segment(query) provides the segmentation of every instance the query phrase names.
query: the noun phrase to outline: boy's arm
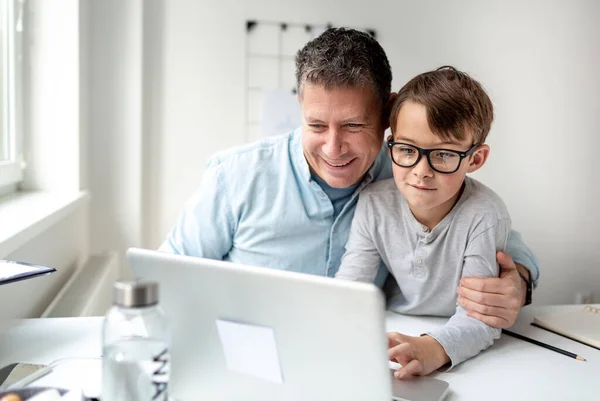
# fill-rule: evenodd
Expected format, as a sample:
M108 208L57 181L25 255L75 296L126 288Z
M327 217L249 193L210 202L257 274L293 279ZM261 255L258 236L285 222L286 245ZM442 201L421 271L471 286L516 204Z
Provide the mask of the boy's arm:
M346 251L342 257L339 269L335 276L337 278L355 281L370 282L374 282L381 262L381 257L375 245L372 235L374 224L374 217L370 215L369 197L362 193L359 197L352 222L351 228L346 246Z
M487 325L479 320L468 316L466 309L458 305L455 313L444 326L418 338L405 336L401 339L399 344L389 350L390 359L399 362L404 366L396 372L396 377L401 378L416 374L428 374L449 362L448 369L476 355L481 351L492 345L494 340L500 337L501 330ZM510 229L510 219L501 219L494 225L470 240L465 253L462 277L496 277L498 273L498 266L496 260L496 251L504 249ZM391 336L395 333L387 333L391 343ZM415 355L412 358L406 356Z
M445 326L428 334L437 340L444 348L450 359L452 367L475 355L492 345L494 340L500 337L501 330L487 325L480 320L467 316L467 310L458 304L456 311ZM498 265L496 259L496 252L504 250L510 231L510 219L500 219L495 225L478 234L470 240L465 253L462 277L498 277Z
M505 253L499 253L497 259L501 267L500 278L464 278L461 282L457 292L463 297L459 304L467 309L469 315L478 319L491 326L505 328L513 325L525 301L526 284L519 274L532 279L536 286L539 279L539 273L538 260L528 247L524 244L519 233L511 230Z
M207 165L200 187L186 204L176 224L160 247L158 251L221 260L228 254L232 246L235 229L235 220L232 213L221 171L222 167L216 160L211 160Z

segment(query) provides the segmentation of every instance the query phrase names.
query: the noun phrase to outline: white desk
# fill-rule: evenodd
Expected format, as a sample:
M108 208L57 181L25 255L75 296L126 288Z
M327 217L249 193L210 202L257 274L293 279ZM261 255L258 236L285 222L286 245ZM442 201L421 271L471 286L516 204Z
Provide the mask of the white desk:
M600 351L528 325L534 315L557 312L569 306L525 308L512 330L576 353L586 358L588 362L582 362L520 340L504 335L493 347L446 373L437 373L436 377L449 381L451 390L447 401L510 401L514 400L543 401L560 400L597 401L600 397ZM97 357L101 355L100 334L102 318L60 318L56 319L29 319L14 323L0 339L0 366L15 362L24 362L48 364L61 358L78 357ZM402 316L388 313L387 329L415 335L444 323L446 319Z
M452 401L511 401L516 400L539 401L567 400L590 401L600 401L600 351L530 325L533 317L567 310L577 306L527 307L523 309L516 323L510 330L580 355L588 360L584 363L547 349L504 335L490 348L446 373L437 373L434 377L449 381L451 393L445 400ZM397 331L417 335L427 329L444 323L445 319L441 319L403 316L389 313L387 324L388 331Z

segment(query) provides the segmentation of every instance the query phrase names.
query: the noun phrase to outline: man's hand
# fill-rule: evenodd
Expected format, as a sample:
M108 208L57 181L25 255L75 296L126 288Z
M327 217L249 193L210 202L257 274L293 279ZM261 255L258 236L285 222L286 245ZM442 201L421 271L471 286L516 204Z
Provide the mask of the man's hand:
M456 292L460 295L456 303L468 310L467 315L475 318L493 327L500 328L507 328L513 325L524 302L525 295L524 288L524 283L511 256L503 252L497 252L497 259L501 269L499 278L462 278Z
M449 362L449 358L442 346L433 338L429 336L413 337L394 332L392 333L387 333L388 339L388 348L389 360L401 364L402 368L398 369L394 374L396 378L401 379L410 378L416 375L427 375Z

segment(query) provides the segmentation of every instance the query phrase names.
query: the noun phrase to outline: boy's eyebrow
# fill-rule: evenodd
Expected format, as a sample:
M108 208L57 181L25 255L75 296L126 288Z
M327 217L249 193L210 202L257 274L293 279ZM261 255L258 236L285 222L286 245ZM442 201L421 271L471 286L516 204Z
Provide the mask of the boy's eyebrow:
M462 145L456 141L442 141L444 142L439 142L434 145L435 147L439 146L450 145ZM404 142L415 143L414 141L408 138L401 136L394 136L394 141L400 141Z

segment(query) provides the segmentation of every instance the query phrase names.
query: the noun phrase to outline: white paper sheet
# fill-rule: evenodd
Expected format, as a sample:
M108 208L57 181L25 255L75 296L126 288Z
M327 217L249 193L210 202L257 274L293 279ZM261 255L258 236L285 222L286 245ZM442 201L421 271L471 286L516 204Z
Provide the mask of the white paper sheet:
M241 373L246 374L276 383L283 383L283 378L276 343L274 330L269 327L258 326L222 320L218 319L216 322L228 369Z

